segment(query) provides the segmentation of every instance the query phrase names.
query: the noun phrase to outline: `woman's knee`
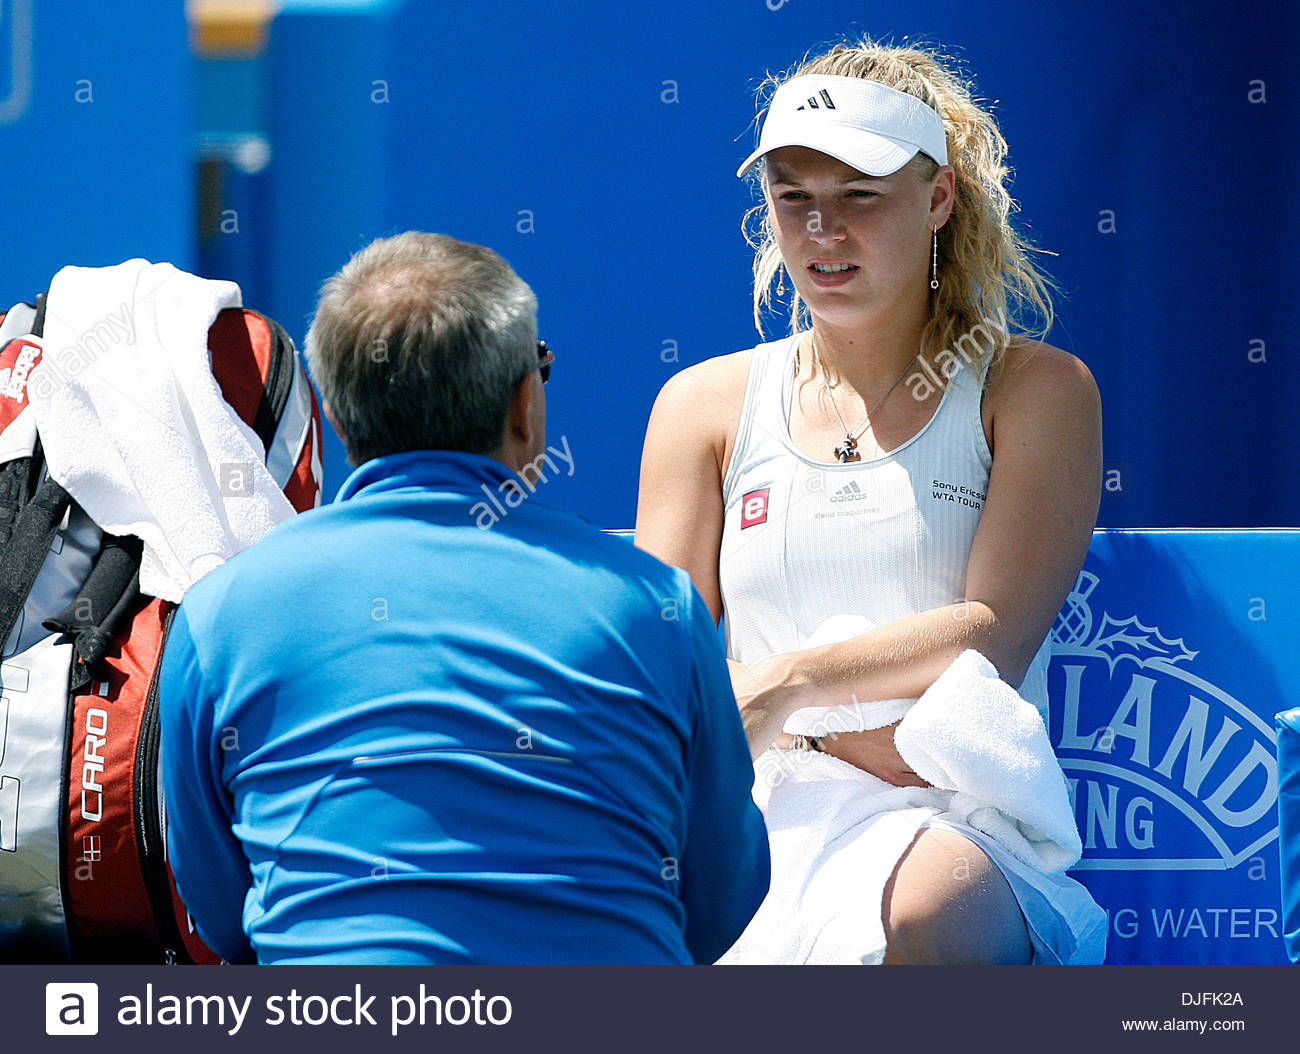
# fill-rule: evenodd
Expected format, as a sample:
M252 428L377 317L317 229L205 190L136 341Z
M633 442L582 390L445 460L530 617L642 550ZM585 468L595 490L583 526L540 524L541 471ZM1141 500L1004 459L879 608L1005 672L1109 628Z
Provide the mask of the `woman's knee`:
M950 831L925 829L906 852L886 887L882 915L887 941L886 963L1028 963L1032 953L1023 916L1006 879L983 851L971 841Z

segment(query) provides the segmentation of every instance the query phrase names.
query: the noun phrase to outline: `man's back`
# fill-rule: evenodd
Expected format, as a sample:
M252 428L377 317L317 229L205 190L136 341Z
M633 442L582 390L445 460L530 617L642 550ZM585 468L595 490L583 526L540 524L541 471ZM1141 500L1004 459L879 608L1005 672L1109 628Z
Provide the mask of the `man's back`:
M174 621L161 686L171 854L179 885L202 934L226 957L246 956L239 911L262 961L505 962L710 962L737 936L767 890L767 847L761 819L749 798L750 760L712 621L684 575L507 484L514 474L487 457L424 451L376 459L352 476L347 499L286 524L194 587Z

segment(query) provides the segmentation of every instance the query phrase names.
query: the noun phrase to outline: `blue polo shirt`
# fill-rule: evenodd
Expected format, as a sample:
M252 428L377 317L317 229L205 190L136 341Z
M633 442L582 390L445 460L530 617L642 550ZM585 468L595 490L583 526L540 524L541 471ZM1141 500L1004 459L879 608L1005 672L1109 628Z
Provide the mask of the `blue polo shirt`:
M489 456L417 450L372 460L354 471L332 505L295 517L194 585L173 618L160 675L160 706L170 862L200 936L230 961L433 963L710 963L736 939L768 890L768 851L763 822L750 797L752 767L715 626L687 576L517 486L518 477Z

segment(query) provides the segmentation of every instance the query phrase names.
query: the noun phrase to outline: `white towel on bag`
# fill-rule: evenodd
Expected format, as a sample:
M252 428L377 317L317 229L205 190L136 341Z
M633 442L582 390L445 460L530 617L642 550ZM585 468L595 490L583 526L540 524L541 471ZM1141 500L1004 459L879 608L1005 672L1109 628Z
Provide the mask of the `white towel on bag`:
M55 276L48 293L41 362L32 370L28 391L50 472L104 532L142 538L141 590L146 594L177 602L194 582L295 512L265 467L262 442L225 401L210 367L207 332L220 309L241 305L240 289L234 283L205 280L163 264L134 259L116 266L99 268L65 267Z

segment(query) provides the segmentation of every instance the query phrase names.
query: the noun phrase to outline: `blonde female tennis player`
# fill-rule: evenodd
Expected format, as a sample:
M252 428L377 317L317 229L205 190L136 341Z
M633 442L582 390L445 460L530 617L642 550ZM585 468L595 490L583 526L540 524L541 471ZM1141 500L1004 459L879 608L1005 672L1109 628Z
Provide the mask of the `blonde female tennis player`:
M716 617L724 616L734 685L760 776L754 794L769 816L779 797L820 831L821 873L811 873L796 840L773 838L773 889L750 929L723 962L800 961L963 963L1098 962L1104 956L1105 916L1078 882L1026 867L995 840L932 807L855 811L865 798L923 784L904 761L871 701L916 699L968 647L983 653L1005 681L1045 712L1048 631L1083 562L1098 509L1101 470L1100 399L1093 378L1080 359L1040 341L1052 324L1050 286L1012 225L1005 141L954 65L930 50L881 46L868 41L837 46L774 81L758 145L737 174L755 171L762 200L756 208L754 314L789 293L791 336L686 368L667 383L656 401L644 442L636 543L689 573Z

